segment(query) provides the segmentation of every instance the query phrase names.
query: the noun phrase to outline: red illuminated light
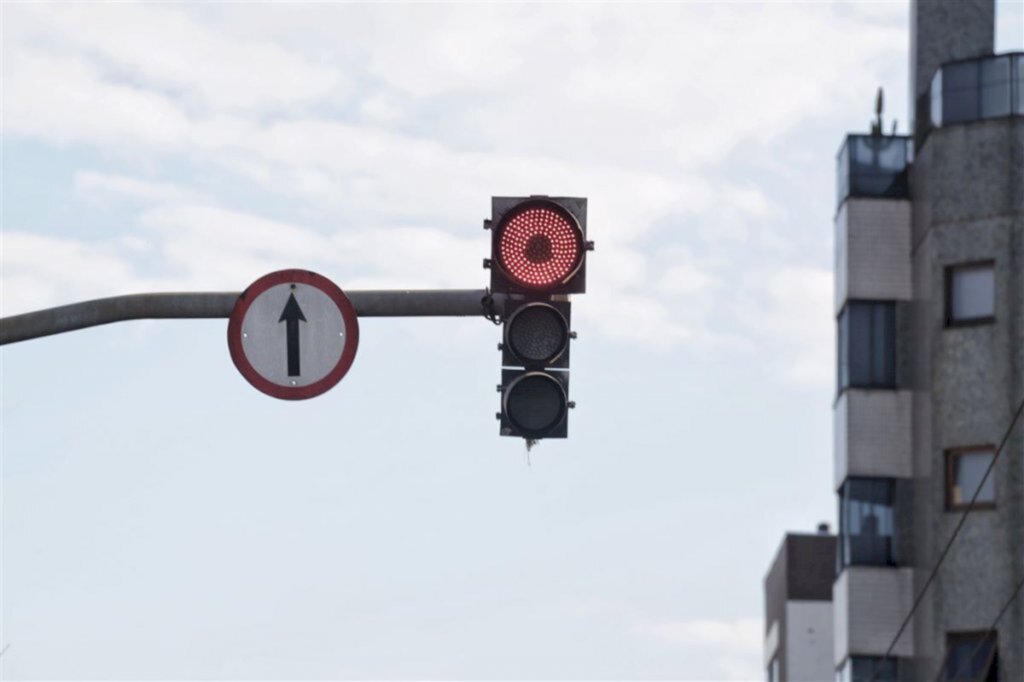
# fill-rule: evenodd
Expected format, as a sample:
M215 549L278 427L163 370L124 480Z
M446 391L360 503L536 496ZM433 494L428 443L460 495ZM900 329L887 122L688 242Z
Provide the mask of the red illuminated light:
M524 287L541 289L564 282L578 270L582 261L584 247L580 230L574 221L562 211L546 205L535 205L520 210L504 220L500 228L499 253L500 265L508 276Z

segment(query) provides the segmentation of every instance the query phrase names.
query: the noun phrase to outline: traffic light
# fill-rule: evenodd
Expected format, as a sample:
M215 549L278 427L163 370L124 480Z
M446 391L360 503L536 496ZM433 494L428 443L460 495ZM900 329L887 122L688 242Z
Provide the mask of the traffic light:
M553 198L534 196L522 198L496 197L492 199L492 218L484 224L492 231L491 258L484 263L491 268L491 292L504 294L502 356L501 411L498 415L501 435L537 440L544 438L563 438L567 436L567 413L574 405L569 399L569 345L575 334L571 329L571 305L568 294L585 292L586 251L593 247L586 239L586 198Z
M491 269L491 291L497 293L549 296L585 292L585 255L590 246L586 240L586 220L587 200L583 198L553 198L535 196L526 198L492 197L492 218L485 224L492 230Z

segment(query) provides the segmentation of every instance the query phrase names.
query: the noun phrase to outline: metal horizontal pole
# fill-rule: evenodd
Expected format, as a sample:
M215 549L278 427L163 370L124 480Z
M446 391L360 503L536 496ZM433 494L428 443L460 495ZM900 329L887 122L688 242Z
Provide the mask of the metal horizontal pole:
M116 322L138 319L228 318L241 292L193 292L189 293L149 293L118 296L81 302L7 317L0 319L0 345ZM345 292L360 317L459 316L482 316L503 310L504 295L489 297L487 291L482 290L370 290Z
M489 296L486 290L474 290L451 289L449 290L358 290L345 292L360 317L459 316L482 316L493 311L500 311L506 297L500 293Z

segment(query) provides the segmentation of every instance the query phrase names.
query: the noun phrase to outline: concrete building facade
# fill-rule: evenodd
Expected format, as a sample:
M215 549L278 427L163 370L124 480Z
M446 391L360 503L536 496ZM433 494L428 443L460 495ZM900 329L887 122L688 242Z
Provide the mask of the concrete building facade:
M840 504L832 597L834 672L840 682L964 680L983 682L1024 680L1024 596L1010 599L1024 578L1024 424L1018 424L1000 452L999 445L1024 397L1024 53L994 55L995 0L915 0L911 2L912 135L848 135L838 155L838 203L835 224L835 308L838 342L837 398L834 407L834 485ZM893 641L972 499L975 505L899 640Z

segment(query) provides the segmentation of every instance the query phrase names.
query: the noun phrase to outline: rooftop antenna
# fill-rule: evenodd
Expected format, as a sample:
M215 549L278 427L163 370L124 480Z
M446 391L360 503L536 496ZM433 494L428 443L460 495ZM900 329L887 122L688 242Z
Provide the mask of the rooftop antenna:
M871 136L881 136L883 133L882 115L884 103L883 89L880 85L877 92L875 106L876 119L871 126Z

